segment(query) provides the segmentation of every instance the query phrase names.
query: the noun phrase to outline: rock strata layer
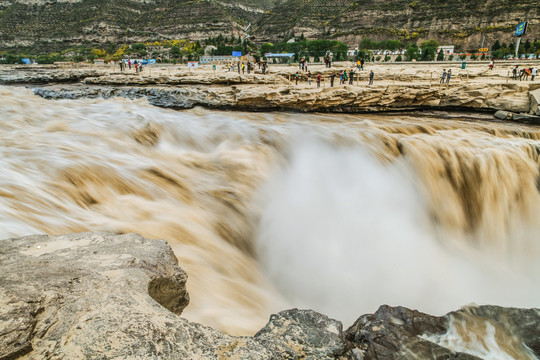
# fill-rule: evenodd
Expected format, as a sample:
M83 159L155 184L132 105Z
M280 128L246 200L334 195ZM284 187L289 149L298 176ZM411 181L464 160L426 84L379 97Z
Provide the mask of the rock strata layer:
M271 316L267 325L252 337L233 337L208 327L185 320L180 315L190 300L186 291L187 276L178 265L169 245L163 240L149 240L135 234L117 235L102 233L82 233L52 237L44 235L2 240L0 253L0 359L100 359L104 358L143 359L155 358L164 359L384 359L478 359L465 347L458 350L443 346L445 342L436 340L445 336L455 318L488 320L501 331L510 334L516 351L527 351L540 357L540 311L513 309L486 306L464 309L439 318L401 307L382 306L375 314L363 315L345 332L340 322L310 310L287 310Z
M423 85L396 85L364 87L329 87L322 89L310 89L279 85L269 85L262 87L253 85L231 86L195 86L165 87L147 86L143 87L131 86L116 87L112 86L52 86L35 88L33 93L48 99L108 98L115 97L123 97L132 99L145 98L152 104L157 106L180 109L201 106L212 108L258 111L272 110L314 112L347 112L352 113L374 111L405 110L424 108L442 108L500 110L515 112L529 112L531 105L528 95L529 86L519 84L499 84L488 87L482 84L469 84L450 87Z

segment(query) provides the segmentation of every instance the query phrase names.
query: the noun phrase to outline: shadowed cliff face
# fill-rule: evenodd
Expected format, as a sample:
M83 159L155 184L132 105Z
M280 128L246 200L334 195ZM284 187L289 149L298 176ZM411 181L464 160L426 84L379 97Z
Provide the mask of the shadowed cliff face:
M0 147L0 238L39 233L60 234L85 231L134 232L149 238L167 239L190 279L188 287L192 302L183 312L184 317L236 334L252 333L263 326L269 314L293 306L309 307L350 323L359 313L373 312L381 303L398 304L440 314L472 302L517 306L536 306L538 297L539 218L538 167L539 127L490 122L478 115L367 115L221 112L196 108L186 111L174 111L150 106L146 100L109 99L47 100L35 96L27 89L2 87ZM169 307L178 308L168 295L169 281L155 280L150 291Z
M256 42L281 40L293 33L297 35L303 32L308 38L337 38L353 45L366 36L376 39L399 38L407 42L431 38L435 38L444 43L476 47L481 46L483 35L487 45L497 40L512 42L513 27L527 18L530 22L529 38L534 39L540 36L540 15L536 0L524 0L519 2L482 0L466 1L400 0L352 1L297 0L275 1L269 0L247 1L199 1L195 2L163 0L148 1L126 0L111 1L95 0L67 1L38 1L0 1L0 46L21 49L61 50L85 41L90 45L98 46L107 42L121 43L174 38L186 38L198 41L219 34L244 35L243 29L249 21L254 24L250 32Z

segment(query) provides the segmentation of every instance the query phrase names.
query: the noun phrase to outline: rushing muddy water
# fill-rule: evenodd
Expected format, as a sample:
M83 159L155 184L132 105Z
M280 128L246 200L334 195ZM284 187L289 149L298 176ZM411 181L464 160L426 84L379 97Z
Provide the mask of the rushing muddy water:
M166 238L189 276L188 287L192 301L182 316L236 334L250 334L264 325L270 313L292 307L310 307L350 324L361 314L375 311L380 304L403 305L439 315L471 303L532 307L540 305L540 198L538 188L540 141L540 128L465 118L461 115L336 115L222 112L199 109L180 112L153 107L144 101L114 100L49 101L34 96L28 89L0 87L0 237L5 238L37 233L57 234L84 231L135 232L150 238Z

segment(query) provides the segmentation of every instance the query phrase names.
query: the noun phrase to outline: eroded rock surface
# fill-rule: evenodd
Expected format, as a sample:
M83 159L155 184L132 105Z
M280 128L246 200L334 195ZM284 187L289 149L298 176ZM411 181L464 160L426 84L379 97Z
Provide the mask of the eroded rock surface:
M136 234L116 235L100 233L83 233L55 237L37 236L2 240L0 251L0 321L0 359L13 359L23 356L30 359L84 359L88 358L163 359L203 359L236 358L240 359L301 358L332 359L348 353L341 323L309 310L290 310L273 316L268 325L254 337L232 337L210 328L186 320L179 316L189 299L185 287L187 276L178 266L172 250L165 241L145 239Z
M336 112L359 112L430 108L493 109L515 112L529 112L530 102L528 96L528 86L517 84L498 84L487 88L482 84L468 84L451 87L423 85L383 85L368 87L329 87L322 89L297 88L289 86L267 85L263 87L252 85L218 87L206 86L172 87L136 87L132 86L114 87L75 86L69 87L55 86L35 88L33 93L48 99L109 98L113 97L138 98L147 98L150 103L158 106L170 108L190 108L194 106L258 111L273 110Z
M163 240L149 240L135 234L117 235L102 233L79 233L52 237L44 235L29 236L25 238L0 240L0 359L221 359L458 359L467 360L478 359L473 348L467 344L452 343L453 332L488 336L489 325L497 331L497 348L520 358L529 359L540 356L540 309L510 309L491 306L469 307L442 317L437 317L400 307L383 306L374 314L363 315L347 330L343 332L342 323L310 310L287 310L271 316L267 325L252 337L234 337L185 319L179 315L189 302L186 286L187 276L178 265L169 245Z

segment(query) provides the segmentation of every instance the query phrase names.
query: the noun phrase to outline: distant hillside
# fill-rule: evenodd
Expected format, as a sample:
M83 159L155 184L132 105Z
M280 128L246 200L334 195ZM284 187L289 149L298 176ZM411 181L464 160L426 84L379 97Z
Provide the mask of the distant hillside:
M537 0L355 0L239 0L111 0L0 0L0 49L31 49L35 51L60 50L76 44L97 45L109 42L115 43L187 38L193 40L200 40L220 33L226 35L244 35L244 29L248 23L254 24L249 31L255 42L275 42L296 34L304 33L307 38L329 38L342 40L351 45L357 44L362 37L370 37L375 40L394 38L410 41L437 38L441 43L456 44L474 48L480 46L483 38L486 45L490 45L497 39L506 42L512 41L512 31L516 24L526 19L530 21L529 39L540 38L540 7Z
M278 4L270 13L266 14L259 20L257 31L260 40L271 40L292 33L299 34L303 32L306 37L332 37L355 45L360 37L369 37L375 40L398 38L404 40L422 40L434 38L444 43L475 47L480 46L484 37L484 43L490 45L497 39L507 42L512 40L513 30L517 24L527 19L530 21L530 30L527 37L533 40L540 37L540 4L538 0L418 0L290 0Z

